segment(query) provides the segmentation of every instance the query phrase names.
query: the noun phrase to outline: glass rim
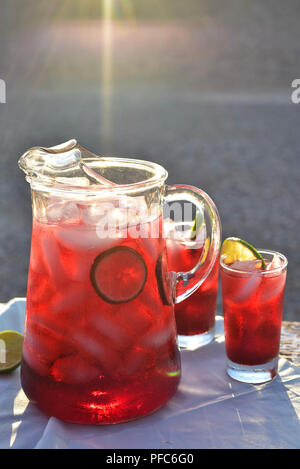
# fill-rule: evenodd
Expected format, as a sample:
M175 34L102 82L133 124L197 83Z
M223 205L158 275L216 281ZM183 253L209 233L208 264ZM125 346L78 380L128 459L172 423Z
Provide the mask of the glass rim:
M36 178L31 174L26 173L26 179L31 185L32 189L58 193L64 193L72 191L72 195L103 195L115 193L142 192L146 190L163 184L166 180L168 176L168 172L164 167L157 163L144 160L122 157L104 156L100 159L109 163L109 166L124 167L128 166L138 170L147 169L152 172L152 176L144 180L126 184L106 185L97 184L88 186L75 186L71 184L64 184L47 181L46 178L44 182L41 178Z
M269 270L260 270L256 272L260 274L261 275L269 275L273 273L277 273L283 270L287 267L288 263L288 261L285 255L276 251L264 249L257 249L257 250L260 254L264 254L278 255L282 261L282 265L277 267L275 267ZM249 276L249 275L253 274L253 272L234 268L225 264L222 259L222 257L220 254L220 267L225 271L233 272L236 274L245 274Z

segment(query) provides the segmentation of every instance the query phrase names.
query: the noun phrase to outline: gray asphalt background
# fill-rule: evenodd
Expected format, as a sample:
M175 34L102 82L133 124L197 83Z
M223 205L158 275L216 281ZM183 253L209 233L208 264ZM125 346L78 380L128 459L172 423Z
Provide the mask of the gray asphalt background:
M84 146L99 154L136 157L160 163L169 171L168 183L184 183L198 186L210 194L218 206L223 226L223 238L232 235L244 238L259 248L269 248L283 252L289 260L284 319L299 320L300 254L299 244L300 210L300 165L299 160L300 138L300 105L291 103L292 81L300 76L300 35L299 31L300 3L295 0L212 1L188 0L184 2L156 1L144 8L133 1L130 15L118 7L112 28L111 59L105 62L109 41L105 35L105 27L93 0L86 0L84 14L73 7L84 4L80 0L41 2L37 10L31 0L0 0L0 77L7 82L7 104L0 104L0 160L2 165L0 175L0 302L16 296L25 296L31 232L31 212L29 188L17 166L17 159L27 148L37 145L50 146L74 137Z

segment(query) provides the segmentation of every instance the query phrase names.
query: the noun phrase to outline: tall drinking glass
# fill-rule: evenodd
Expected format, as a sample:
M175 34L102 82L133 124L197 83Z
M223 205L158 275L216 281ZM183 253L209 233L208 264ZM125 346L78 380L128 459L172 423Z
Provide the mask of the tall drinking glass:
M225 341L227 360L227 372L229 376L239 381L257 384L272 380L277 374L284 295L287 267L287 259L282 254L266 250L258 251L266 261L266 269L262 270L260 261L239 261L227 266L222 260L220 261L225 333Z
M185 349L194 350L211 342L214 337L219 271L219 258L217 255L215 262L202 285L189 297L175 306L175 314L178 337L178 342L181 349ZM168 223L167 250L170 269L176 271L180 271L189 270L198 258L205 248L206 233L205 229L199 230L195 239L191 239L191 235L193 227L193 222L177 223L170 221ZM218 253L218 244L216 248Z

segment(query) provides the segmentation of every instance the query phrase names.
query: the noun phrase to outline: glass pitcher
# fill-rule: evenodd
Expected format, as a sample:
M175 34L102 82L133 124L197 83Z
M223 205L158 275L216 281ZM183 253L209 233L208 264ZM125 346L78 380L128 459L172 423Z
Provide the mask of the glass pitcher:
M220 224L216 207L207 195L199 189L185 185L166 186L167 171L158 164L134 159L99 157L79 146L74 139L61 145L50 148L35 147L26 152L18 162L32 188L33 223L26 311L25 332L21 373L23 389L30 400L46 413L66 421L89 424L107 424L128 421L145 415L161 407L175 392L179 383L181 370L174 314L174 303L181 301L195 291L210 272L218 254L220 241ZM186 200L195 205L205 219L206 235L205 247L196 265L188 272L175 273L168 270L163 224L163 204Z

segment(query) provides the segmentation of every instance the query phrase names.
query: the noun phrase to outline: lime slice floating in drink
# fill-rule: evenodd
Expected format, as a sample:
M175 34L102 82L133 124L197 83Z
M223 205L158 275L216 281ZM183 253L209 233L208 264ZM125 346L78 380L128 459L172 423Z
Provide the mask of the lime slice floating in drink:
M101 253L95 259L90 271L90 278L93 286L97 294L105 301L114 304L118 304L128 302L134 299L140 294L144 287L147 277L147 268L143 257L135 250L126 246L117 246Z
M266 267L265 261L260 253L250 244L248 242L236 237L230 237L225 239L222 246L221 253L222 261L227 265L229 265L236 261L261 260L261 266L264 270Z
M8 330L0 332L0 373L10 372L16 368L20 364L22 355L23 335L15 331Z
M210 245L210 239L211 238L207 237L204 244L201 260L200 261L200 265L203 265L206 260L209 251Z
M159 256L156 263L155 274L156 272L157 285L160 297L163 304L164 305L168 305L169 307L172 303L172 300L171 291L167 288L168 282L167 276L168 274L166 266L167 265L166 256L166 252L162 251Z

